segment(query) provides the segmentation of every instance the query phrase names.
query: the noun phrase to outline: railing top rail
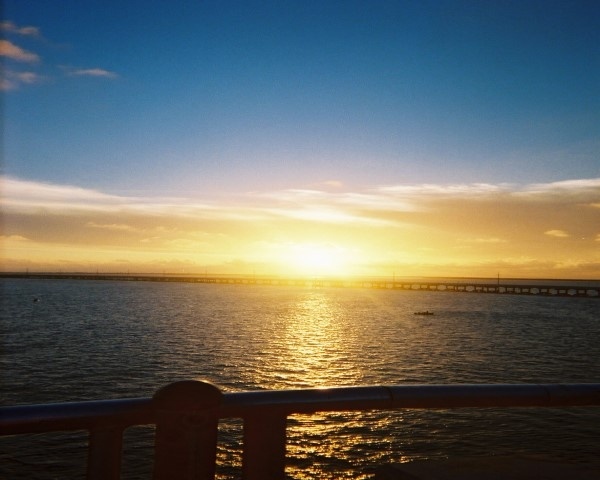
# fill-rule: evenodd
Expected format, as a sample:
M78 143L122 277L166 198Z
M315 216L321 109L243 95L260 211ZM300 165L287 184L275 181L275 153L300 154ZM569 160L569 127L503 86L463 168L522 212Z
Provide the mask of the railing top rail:
M242 392L225 394L223 401L223 413L237 415L250 408L278 409L289 413L310 413L315 411L420 408L512 407L600 405L600 384L474 384L406 385L359 387L342 387L287 390L273 390Z
M583 384L470 384L373 386L318 388L289 390L267 390L223 393L220 407L214 412L219 418L234 417L243 417L262 411L280 415L310 413L318 411L345 411L356 410L418 408L435 409L477 407L543 407L600 406L600 383ZM129 426L156 423L156 402L151 398L124 399L0 407L0 435L5 435L67 430L91 429L111 425Z
M152 398L129 398L125 399L104 400L73 402L10 406L0 407L0 435L5 435L65 430L90 430L99 426L116 425L128 426L154 423L155 413Z

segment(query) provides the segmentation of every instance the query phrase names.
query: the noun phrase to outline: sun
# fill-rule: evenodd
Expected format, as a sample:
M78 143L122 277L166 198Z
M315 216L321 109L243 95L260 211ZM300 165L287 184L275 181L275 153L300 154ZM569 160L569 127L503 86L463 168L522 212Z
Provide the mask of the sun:
M338 246L331 244L305 243L290 245L283 261L291 270L290 273L315 276L329 276L346 275L350 273L350 256L346 250Z

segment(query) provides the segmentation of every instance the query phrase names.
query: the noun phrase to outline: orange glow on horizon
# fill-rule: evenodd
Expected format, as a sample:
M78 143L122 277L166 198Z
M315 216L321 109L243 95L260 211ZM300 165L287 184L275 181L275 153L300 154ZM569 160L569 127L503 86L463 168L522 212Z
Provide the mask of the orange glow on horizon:
M387 190L336 194L293 190L265 195L249 195L243 203L195 203L191 200L116 197L72 187L4 179L4 232L0 236L1 272L118 272L321 277L384 276L493 277L498 273L511 278L565 278L598 279L600 234L598 230L600 179L526 187L513 191L488 190L477 185L456 188L426 185L420 189L397 187L402 194L398 200Z

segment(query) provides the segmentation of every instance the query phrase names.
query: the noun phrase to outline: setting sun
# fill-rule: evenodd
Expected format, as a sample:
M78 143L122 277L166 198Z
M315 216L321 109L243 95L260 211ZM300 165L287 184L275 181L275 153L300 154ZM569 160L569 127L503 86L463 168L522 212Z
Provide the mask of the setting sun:
M289 246L282 261L284 265L289 267L294 273L304 275L349 275L351 267L349 255L347 251L341 247L330 244L301 243Z

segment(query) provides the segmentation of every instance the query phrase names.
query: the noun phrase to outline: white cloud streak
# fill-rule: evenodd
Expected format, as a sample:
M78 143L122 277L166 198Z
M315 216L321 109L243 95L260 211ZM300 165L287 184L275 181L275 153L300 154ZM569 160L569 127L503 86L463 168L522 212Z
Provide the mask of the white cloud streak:
M519 191L514 195L522 198L527 197L534 199L557 197L563 198L564 200L589 202L592 197L597 203L600 189L600 178L592 178L588 179L584 179L568 180L543 184L533 184L526 186Z
M71 76L84 76L91 77L106 78L113 79L119 77L116 73L100 68L91 68L87 69L77 69L73 70L68 73Z
M133 208L141 210L166 213L175 211L188 215L208 211L221 213L225 211L238 212L238 219L251 212L256 216L278 216L287 215L294 218L312 218L318 222L320 217L324 221L352 221L357 219L357 215L369 216L377 212L396 212L415 213L429 211L432 205L443 205L445 201L484 201L527 202L535 200L535 205L542 199L553 203L559 199L568 200L574 197L592 208L600 203L600 179L587 179L543 184L529 185L519 188L506 185L469 184L459 185L418 185L378 187L361 192L328 192L316 190L294 189L262 193L250 193L237 198L238 204L218 204L186 198L162 197L137 197L110 195L94 190L68 185L58 185L19 179L7 176L0 176L5 206L14 209L38 207L62 210ZM555 236L559 229L547 229Z

